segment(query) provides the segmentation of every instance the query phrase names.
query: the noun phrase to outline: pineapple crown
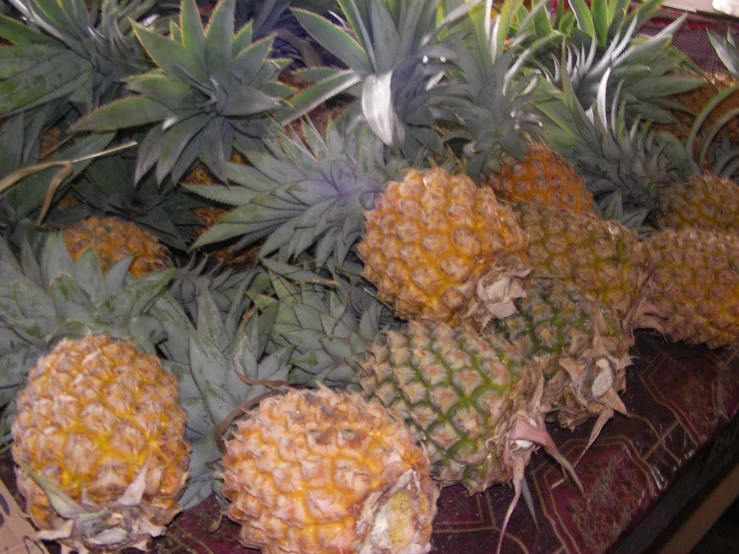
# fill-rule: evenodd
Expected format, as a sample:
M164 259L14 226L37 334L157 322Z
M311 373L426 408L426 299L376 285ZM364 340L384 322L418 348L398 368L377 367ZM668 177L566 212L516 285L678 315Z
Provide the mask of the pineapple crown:
M261 140L278 129L275 120L278 109L288 110L283 98L292 93L292 88L275 81L291 61L271 58L274 37L253 41L253 22L248 23L234 34L234 14L235 0L221 0L211 15L208 26L204 29L194 0L182 0L179 25L171 20L168 38L139 24L134 24L134 33L146 51L159 67L155 70L127 78L127 87L134 95L106 105L85 117L74 126L76 130L102 131L146 125L151 126L140 146L135 178L137 182L156 164L156 180L161 183L168 173L177 182L198 158L222 181L226 180L226 162L230 158L234 142L242 148L254 149L260 147Z
M455 54L450 45L459 36L448 32L451 25L463 17L479 0L470 3L447 1L444 6L458 4L444 15L440 0L420 0L412 2L396 2L389 0L338 0L345 23L338 25L313 12L293 8L293 13L311 36L336 56L347 68L308 70L299 74L319 83L293 98L296 116L303 114L333 96L346 91L354 93L361 98L361 112L371 128L384 143L399 148L409 160L415 160L427 149L441 154L442 146L434 127L440 102L455 91L444 85L444 78L451 67L450 63Z
M156 4L156 0L105 0L90 7L85 0L11 0L12 4L24 16L25 24L0 14L0 36L16 46L2 48L3 71L0 75L0 117L58 101L70 101L82 115L103 103L120 96L122 80L133 74L150 68L151 64L142 51L132 32L132 22L144 19Z
M274 322L270 332L271 348L292 348L290 379L291 384L305 385L356 386L361 370L359 364L370 345L381 339L381 330L397 323L388 307L378 301L365 288L361 280L348 274L342 275L350 267L344 266L340 272L334 267L330 267L328 272L314 273L304 267L288 266L270 261L265 261L268 268L269 286L265 291L250 291L250 295L259 311L254 313L274 313ZM354 268L355 274L361 268Z
M531 37L524 44L554 36L557 40L536 52L531 60L556 87L562 88L563 73L567 73L572 87L583 108L588 109L595 103L598 90L606 70L610 69L613 76L608 93L612 97L617 86L621 86L621 97L627 100L627 114L631 120L637 117L665 123L671 122L671 118L663 109L672 105L669 96L695 88L701 83L698 79L677 74L684 68L698 69L689 58L672 45L672 37L686 19L685 14L651 38L638 36L641 27L654 16L662 5L661 1L642 3L632 8L629 0L597 0L589 4L578 0L569 1L571 9L564 13L562 1L558 3L558 10L553 20L544 15L528 17L518 26L519 32L526 31ZM522 8L519 19L529 12ZM536 7L543 5L541 0Z
M236 417L243 413L243 407L273 389L287 384L290 357L294 348L289 346L268 350L269 338L276 316L276 308L246 315L251 300L245 295L246 289L262 290L265 284L263 271L253 271L243 277L233 293L229 308L224 311L206 287L197 297L194 324L181 312L172 319L174 331L170 333L171 348L162 365L179 379L180 387L180 401L188 416L186 436L192 443L188 484L179 502L186 509L209 497L217 485L214 479L220 455L218 443Z
M727 36L723 38L713 31L708 29L709 39L716 53L724 65L732 75L739 76L739 49L736 44L734 37L731 32L727 32Z
M522 52L518 48L527 37L522 33L509 38L512 28L513 15L522 4L522 0L509 0L503 4L500 13L493 18L491 0L470 10L468 18L454 26L453 30L463 33L465 38L454 43L456 66L455 78L462 95L448 102L449 110L460 125L444 137L446 141L452 143L462 140L468 174L475 177L485 168L499 171L501 155L507 154L519 159L524 156L526 140L539 136L541 129L541 121L533 106L536 97L532 94L538 78L534 72L524 71L524 64L535 51L550 42L554 37L546 38L533 44ZM541 3L528 18L532 18L545 7Z
M586 111L578 101L566 75L563 81L563 92L553 88L548 99L537 103L537 107L547 116L545 131L550 145L578 168L604 217L617 220L629 228L645 231L644 222L652 211L656 209L658 189L669 181L669 168L667 160L662 156L664 148L647 125L641 125L638 119L629 126L626 122L626 104L619 100L620 88L609 105L606 100L608 81L611 71L607 70L600 85L596 104Z
M344 262L362 233L363 211L372 207L387 180L397 175L405 165L403 160L389 154L380 140L376 138L366 124L352 125L345 120L330 123L322 137L309 120L302 125L305 144L296 135L280 135L277 139L265 141L267 152L251 151L243 152L251 165L228 163L227 168L231 186L208 186L184 185L187 189L215 201L236 207L222 218L196 241L193 248L241 236L235 247L240 248L264 239L260 252L260 256L277 255L281 261L289 261L310 250L320 266L332 258L339 266Z

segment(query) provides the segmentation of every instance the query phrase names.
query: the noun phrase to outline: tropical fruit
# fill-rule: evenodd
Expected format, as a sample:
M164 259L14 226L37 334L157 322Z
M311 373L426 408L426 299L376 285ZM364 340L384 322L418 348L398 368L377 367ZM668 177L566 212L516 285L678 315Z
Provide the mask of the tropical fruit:
M101 218L93 216L65 229L63 234L66 245L73 260L77 260L88 248L92 248L96 252L105 272L114 264L132 254L135 255L128 270L133 274L138 277L150 272L164 269L168 266L168 259L166 249L154 234L132 223L112 217Z
M543 426L541 411L542 375L538 365L529 363L512 344L492 333L486 333L481 336L461 326L453 328L443 323L410 321L406 330L386 332L386 345L372 345L367 354L361 384L367 395L376 397L398 417L406 421L426 445L432 465L432 474L444 485L460 483L471 493L480 492L495 484L508 482L514 476L512 458L521 457L527 462L534 447L533 442L516 444L524 427Z
M157 356L139 353L131 342L113 340L103 334L76 340L64 339L30 371L27 385L17 396L17 414L12 426L13 440L12 450L19 491L26 500L26 510L42 537L59 541L65 551L117 552L129 546L145 549L149 537L160 535L179 509L177 498L185 484L190 447L184 438L185 414L178 402L178 384L175 377L163 370Z
M478 188L468 176L451 174L438 167L425 172L410 170L403 180L388 183L385 192L376 200L374 208L365 212L365 233L357 249L365 265L363 275L377 287L379 298L391 304L397 316L405 319L416 317L453 324L466 319L482 328L493 317L506 317L515 311L512 300L522 294L521 281L528 274L527 239L510 208L500 204L491 190Z
M424 449L415 444L409 431L377 402L367 402L355 393L337 392L321 387L317 391L293 390L284 395L266 399L244 419L238 422L233 438L226 442L226 453L223 459L223 493L230 501L228 516L242 526L238 537L243 545L261 548L265 554L287 553L316 554L363 553L412 554L428 552L438 490L429 473L429 462Z
M539 277L569 281L610 309L622 323L626 334L630 335L635 327L646 324L646 318L649 307L646 302L646 290L649 285L649 271L646 258L641 249L637 234L615 221L604 220L594 215L581 214L535 202L514 202L511 206L522 229L528 234L529 240L528 254L532 268L532 278Z
M526 297L516 300L517 312L510 317L492 322L489 330L514 343L526 358L540 361L545 381L542 406L558 424L572 429L592 417L599 417L596 432L615 412L628 413L617 393L626 387L626 367L630 364L629 349L634 339L624 333L620 322L609 309L568 282L551 279L531 278L525 286Z
M645 241L654 273L653 279L654 287L650 300L658 312L657 319L661 325L664 333L670 340L696 344L705 343L711 348L739 344L739 236L695 229L671 230L667 229L652 234Z
M483 181L489 185L500 198L517 201L536 201L577 212L594 213L594 203L592 195L585 185L583 177L576 171L574 166L565 160L557 153L542 144L531 144L526 155L520 160L513 159L502 165L500 173L490 172Z
M545 428L541 404L544 381L537 361L528 361L514 345L489 331L480 335L465 326L451 327L443 323L410 321L406 329L385 332L386 342L372 345L367 349L360 383L367 396L378 398L391 412L404 421L428 450L432 474L442 485L462 484L470 494L484 491L492 485L513 482L515 493L502 526L498 544L499 552L508 521L523 489L525 469L536 446L542 446L573 474L575 482L579 484L570 464L560 455Z
M709 173L691 175L685 180L676 180L661 189L659 195L659 211L656 215L656 225L660 228L680 229L689 227L739 235L739 187L732 180Z

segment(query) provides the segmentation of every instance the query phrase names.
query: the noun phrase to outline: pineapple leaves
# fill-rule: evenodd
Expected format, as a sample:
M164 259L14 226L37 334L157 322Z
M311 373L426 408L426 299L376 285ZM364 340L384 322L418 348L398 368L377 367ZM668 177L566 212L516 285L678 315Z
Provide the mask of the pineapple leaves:
M354 72L360 75L366 75L373 72L373 65L368 54L352 36L342 29L321 16L303 9L292 8L292 12L304 28L325 48L334 53L347 66Z
M74 126L74 131L106 131L154 123L165 118L171 113L167 106L157 100L143 96L134 96L124 98L100 108L78 121Z
M166 74L179 79L192 86L202 82L207 82L209 77L206 65L189 51L186 46L156 33L139 24L134 24L134 31L137 37L151 57Z
M86 60L82 60L72 51L56 51L58 52L46 57L39 63L27 68L11 77L0 82L0 115L9 115L41 105L57 98L68 96L82 86L87 80L92 70L92 64Z
M204 31L194 0L182 0L179 26L172 24L170 36L165 36L139 23L133 23L133 31L147 53L160 68L156 71L134 75L126 80L128 90L136 95L106 105L82 120L74 129L79 130L117 129L144 125L150 127L140 148L135 178L137 183L156 164L156 181L161 184L168 174L176 182L200 159L221 181L226 182L226 163L231 157L233 144L255 148L275 131L273 119L281 109L283 116L288 106L284 99L293 89L276 81L289 61L272 59L274 38L268 38L252 43L251 25L234 36L235 0L221 0L211 14L208 26Z
M204 55L210 78L220 83L227 83L231 76L231 62L233 54L232 50L235 0L220 0L211 16L205 41Z

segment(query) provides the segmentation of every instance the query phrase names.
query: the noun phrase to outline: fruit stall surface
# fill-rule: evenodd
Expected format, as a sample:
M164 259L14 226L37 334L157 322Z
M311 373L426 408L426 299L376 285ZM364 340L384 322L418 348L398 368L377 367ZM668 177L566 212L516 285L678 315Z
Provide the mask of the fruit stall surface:
M655 515L662 524L654 523L632 551L642 551L683 506L680 502L659 502L692 467L689 484L679 484L697 493L737 453L739 429L739 348L713 350L666 342L651 332L640 332L623 397L632 414L631 418L618 414L605 427L576 469L586 494L581 494L569 480L560 483L564 474L543 452L535 455L526 479L534 501L538 530L523 501L515 508L502 549L505 554L532 553L591 553L615 551L644 518ZM470 496L459 486L443 489L432 542L432 552L440 554L476 554L492 552L497 541L500 526L513 493L509 487L495 486L483 493ZM160 554L222 554L256 552L238 544L238 526L224 517L216 532L210 530L221 510L212 498L177 516L165 535L152 541L151 551ZM548 428L563 455L575 461L587 443L592 423L571 431L553 426ZM0 477L13 490L14 478L8 453L3 454ZM57 546L49 544L49 551L56 552Z

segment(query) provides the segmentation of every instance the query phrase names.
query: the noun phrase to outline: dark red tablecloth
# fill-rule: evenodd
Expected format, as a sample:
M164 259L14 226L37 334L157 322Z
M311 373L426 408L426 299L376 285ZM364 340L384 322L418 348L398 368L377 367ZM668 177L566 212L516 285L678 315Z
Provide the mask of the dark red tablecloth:
M523 502L515 509L503 547L503 553L595 553L615 550L643 519L663 508L660 501L699 458L698 477L690 477L694 486L701 474L709 476L737 450L739 395L739 349L711 351L705 348L666 343L653 333L639 333L623 401L634 417L617 416L609 422L576 469L586 491L583 495L568 481L552 489L562 476L561 470L543 453L536 453L526 479L534 499L538 529ZM513 493L510 487L498 486L470 498L461 487L445 488L440 499L432 548L435 554L486 554L494 552L501 522ZM152 541L152 552L164 554L233 554L253 552L237 544L237 526L225 519L215 533L207 530L218 514L218 505L211 499L177 517L165 536ZM550 432L562 453L574 461L586 445L592 422L572 431L550 426ZM6 451L0 463L0 476L15 493L10 459ZM680 507L671 502L660 525L664 526ZM651 540L660 529L651 524L642 541ZM629 545L628 551L639 552L646 544Z

